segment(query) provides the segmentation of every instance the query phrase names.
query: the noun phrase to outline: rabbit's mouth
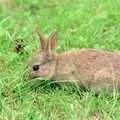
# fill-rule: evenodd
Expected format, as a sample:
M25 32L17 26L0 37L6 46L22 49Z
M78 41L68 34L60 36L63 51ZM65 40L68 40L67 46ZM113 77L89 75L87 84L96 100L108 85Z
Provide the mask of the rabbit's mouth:
M36 72L32 71L30 74L30 78L35 78L40 77L44 78L45 76L45 79L48 75L49 77L48 72L49 71L34 71Z

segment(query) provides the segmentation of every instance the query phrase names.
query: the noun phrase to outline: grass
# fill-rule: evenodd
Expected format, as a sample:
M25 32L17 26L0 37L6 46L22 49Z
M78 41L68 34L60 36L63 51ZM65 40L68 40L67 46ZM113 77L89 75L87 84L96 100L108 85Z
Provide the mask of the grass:
M110 51L120 51L120 1L118 0L62 0L64 1L58 0L36 0L32 1L28 0L13 0L14 6L11 10L2 6L0 8L0 120L97 120L98 117L101 120L120 120L120 98L118 94L112 96L101 93L96 97L95 93L91 92L84 92L77 89L71 85L66 85L61 87L57 87L53 85L49 82L33 81L28 81L27 75L27 71L25 69L25 62L29 56L31 56L38 47L38 43L34 32L34 28L36 24L40 26L42 31L43 31L47 37L54 29L57 29L59 33L58 45L56 49L57 52L61 52L68 51L72 49L89 48L104 49ZM24 49L21 50L21 52L17 53L13 50L15 46L15 40L21 40L22 38L25 45Z

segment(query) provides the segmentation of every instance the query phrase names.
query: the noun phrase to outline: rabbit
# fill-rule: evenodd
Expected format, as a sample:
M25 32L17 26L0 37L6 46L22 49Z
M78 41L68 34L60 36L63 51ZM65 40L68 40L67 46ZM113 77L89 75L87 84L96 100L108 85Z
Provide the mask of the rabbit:
M37 52L32 56L31 60L29 60L28 65L30 77L33 78L40 77L48 80L52 79L59 83L64 82L71 82L78 86L84 86L88 89L92 90L96 92L100 92L102 90L106 90L110 92L119 91L120 89L120 53L118 52L109 52L107 51L90 48L83 48L78 50L74 50L66 52L60 53L59 54L55 52L55 50L57 43L58 33L55 31L52 32L50 36L46 39L42 33L37 29L36 31L38 35L39 39L40 45L41 46Z

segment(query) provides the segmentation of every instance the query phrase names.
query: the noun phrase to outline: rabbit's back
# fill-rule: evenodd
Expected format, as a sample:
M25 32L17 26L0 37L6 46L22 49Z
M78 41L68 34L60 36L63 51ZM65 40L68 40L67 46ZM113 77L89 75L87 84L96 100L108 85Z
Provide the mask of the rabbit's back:
M58 63L59 68L58 73L63 73L63 74L59 75L63 77L63 79L70 79L74 81L76 83L81 85L82 84L88 87L89 88L94 89L97 91L102 88L108 88L113 89L113 87L118 89L120 85L120 53L110 52L106 52L102 50L90 49L82 49L80 50L71 52L67 52L61 55L60 56L59 65ZM62 69L60 72L60 68ZM58 79L60 79L59 76ZM67 74L64 74L65 73Z

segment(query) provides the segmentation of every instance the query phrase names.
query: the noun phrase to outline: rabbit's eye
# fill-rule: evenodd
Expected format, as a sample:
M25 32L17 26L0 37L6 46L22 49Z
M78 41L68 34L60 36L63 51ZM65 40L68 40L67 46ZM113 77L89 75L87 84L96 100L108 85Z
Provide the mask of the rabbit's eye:
M33 65L32 67L33 71L35 71L39 70L39 65Z

